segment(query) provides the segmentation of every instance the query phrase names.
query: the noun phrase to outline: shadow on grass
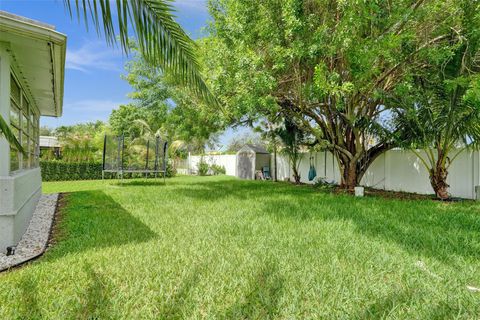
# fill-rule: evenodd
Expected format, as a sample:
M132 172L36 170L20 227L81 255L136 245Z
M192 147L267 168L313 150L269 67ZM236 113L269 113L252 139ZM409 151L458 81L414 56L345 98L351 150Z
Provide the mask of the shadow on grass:
M405 290L398 292L393 292L373 303L356 315L351 318L355 319L370 320L393 318L396 318L396 315L402 314L402 309L407 309L411 306L412 300L422 300L422 292ZM439 305L428 305L428 319L453 319L458 318L462 311L459 307L445 302L441 302Z
M93 269L89 264L85 264L83 269L86 274L87 278L84 284L84 289L80 294L79 301L74 305L67 305L68 312L64 315L64 319L115 319L118 317L114 315L114 309L111 304L109 299L113 291L111 283L106 276ZM12 299L16 299L18 307L17 310L17 319L47 319L39 305L45 303L44 301L39 301L38 294L38 283L26 274L18 281L18 297L12 297ZM50 300L52 297L48 297Z
M85 191L72 193L65 195L65 206L61 209L60 218L57 228L54 232L54 237L57 242L46 257L46 260L55 259L70 253L75 253L93 249L99 249L107 247L125 245L125 244L146 242L156 236L156 235L151 229L116 202L113 198L98 190L93 191Z
M95 270L90 264L86 263L84 266L84 271L86 274L88 279L82 292L80 298L80 302L76 307L71 309L71 315L66 317L66 319L113 319L117 317L113 314L114 310L110 302L110 297L113 292L112 286L107 276Z
M264 201L264 211L278 218L301 220L315 219L334 220L344 220L353 222L358 233L375 238L379 238L399 245L414 255L424 255L446 262L457 256L476 259L480 259L480 215L477 209L473 210L470 206L446 205L428 201L424 202L375 199L357 199L346 196L336 196L330 199L326 198L315 201L314 197L301 196L296 198L294 202L278 199Z
M113 183L111 183L111 185L118 186L126 186L124 187L131 186L164 186L168 183L168 179L166 183L165 181L164 183L163 178L154 179L150 178L148 179L142 179L130 180L117 181Z
M194 267L176 288L174 292L170 296L166 298L162 296L160 301L158 301L159 306L158 309L158 315L157 315L159 319L184 319L188 318L188 310L186 310L190 297L192 289L195 287L198 282L200 273L200 268Z
M312 219L322 220L347 220L354 223L359 233L375 238L379 238L398 244L413 254L426 255L446 262L455 256L480 259L480 206L474 202L454 203L444 203L426 200L399 200L368 197L360 199L347 195L337 195L319 192L309 186L296 186L289 184L254 181L230 180L228 181L202 181L189 185L175 187L175 193L194 200L221 201L229 198L261 204L254 210L260 215L265 214L271 215L278 219L290 219L300 221Z
M18 300L17 299L18 305L17 311L18 313L18 319L38 319L42 318L41 310L39 306L38 299L38 287L37 282L30 277L26 274L19 279L18 286L20 296Z
M241 298L234 304L227 309L224 315L219 318L224 319L273 319L278 315L279 309L279 302L283 292L284 280L278 273L278 266L276 261L270 261L263 266L251 281L250 284L251 289L248 294Z
M233 197L236 199L248 201L258 197L267 198L277 198L282 195L308 194L313 192L313 189L305 186L295 186L280 182L276 183L269 181L256 181L236 180L219 181L202 181L190 184L186 186L182 185L175 188L175 193L180 194L185 197L197 200L205 200L209 201L214 200L221 200L229 197Z

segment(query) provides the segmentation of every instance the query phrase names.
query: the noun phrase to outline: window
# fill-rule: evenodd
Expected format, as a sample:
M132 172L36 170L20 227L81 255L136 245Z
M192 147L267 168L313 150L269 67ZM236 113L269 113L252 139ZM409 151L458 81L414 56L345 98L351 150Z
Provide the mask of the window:
M39 139L38 135L39 125L39 116L34 110L20 86L13 75L11 75L11 93L10 124L13 132L25 151L25 155L21 154L16 148L12 147L10 149L10 168L11 172L18 171L16 170L38 167L39 163L39 145L38 147Z
M11 128L15 136L20 143L21 140L21 115L20 117L21 112L19 106L19 102L18 105L14 98L13 85L12 87L11 99L10 110L10 120ZM21 163L20 157L21 155L15 147L11 146L10 149L10 170L15 171L20 169L20 161Z

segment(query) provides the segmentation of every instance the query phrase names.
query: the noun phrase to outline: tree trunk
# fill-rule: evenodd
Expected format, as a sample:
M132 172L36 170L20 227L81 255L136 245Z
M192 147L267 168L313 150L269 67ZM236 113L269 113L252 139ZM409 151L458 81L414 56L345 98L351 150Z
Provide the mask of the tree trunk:
M277 182L277 147L275 141L274 144L274 181Z
M361 176L363 176L364 172L359 172L356 163L345 159L339 160L340 166L341 180L340 187L351 191L358 185L361 179Z
M357 160L353 160L339 152L334 153L336 157L339 164L341 179L340 187L344 188L348 190L354 190L355 187L359 185L364 175L370 166L377 157L392 147L392 144L385 144L381 143L367 150L364 150Z
M448 172L444 165L442 165L442 157L439 157L436 163L436 166L430 170L430 182L433 189L437 197L442 200L445 200L449 198L448 187L447 180Z
M293 173L293 177L295 182L295 184L300 184L300 180L301 180L300 174L299 174L297 169L296 166L292 166Z

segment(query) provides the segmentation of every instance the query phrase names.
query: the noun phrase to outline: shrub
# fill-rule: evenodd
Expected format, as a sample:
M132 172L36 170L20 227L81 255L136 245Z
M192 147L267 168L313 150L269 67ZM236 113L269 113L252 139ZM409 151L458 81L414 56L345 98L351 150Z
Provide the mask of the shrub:
M74 163L59 161L41 161L40 164L42 176L43 181L56 181L79 180L83 180L102 179L102 163L98 162L88 162Z
M177 171L175 167L173 165L173 161L168 160L170 161L167 162L166 171L166 177L175 177L177 173Z
M55 160L53 161L40 161L41 172L43 181L57 181L80 180L89 180L102 179L102 162L84 162L74 163ZM170 161L167 164L166 173L166 177L173 177L177 174ZM141 178L146 176L142 173L126 173L122 178ZM105 173L105 178L115 178L117 177L116 173ZM153 172L147 176L154 177ZM163 175L159 174L160 178Z
M314 184L314 188L318 189L322 191L329 192L333 192L335 189L337 185L333 182L327 181L326 178L321 178L321 177L317 179Z
M209 168L209 166L202 158L198 164L198 175L202 176L206 176L208 174Z
M214 176L215 175L226 174L226 170L224 166L219 165L215 164L212 164L210 168Z

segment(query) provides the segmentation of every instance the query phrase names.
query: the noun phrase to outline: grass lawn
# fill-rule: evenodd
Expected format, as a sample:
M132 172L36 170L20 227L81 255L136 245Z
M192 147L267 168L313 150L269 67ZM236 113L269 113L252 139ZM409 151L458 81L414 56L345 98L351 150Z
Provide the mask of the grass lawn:
M356 199L350 196L322 193L310 187L237 180L227 177L179 177L167 180L166 187L159 181L130 181L121 186L111 182L91 181L44 183L44 192L70 192L60 225L60 241L41 258L26 266L0 275L0 319L86 319L180 319L184 318L225 319L315 319L319 318L338 319L475 319L480 317L480 292L468 291L467 286L480 287L480 205L472 202L449 204L432 201L389 200L378 198Z

